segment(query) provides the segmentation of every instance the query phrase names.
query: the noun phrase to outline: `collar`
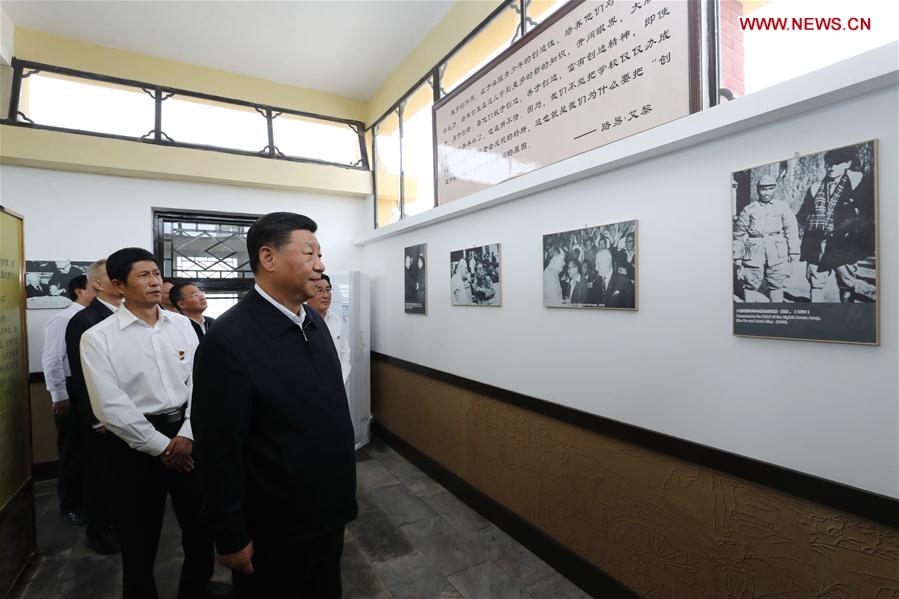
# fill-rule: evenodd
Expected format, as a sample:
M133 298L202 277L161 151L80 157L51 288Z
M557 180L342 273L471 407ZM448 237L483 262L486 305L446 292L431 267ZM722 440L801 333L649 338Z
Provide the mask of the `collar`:
M261 288L258 284L254 284L254 288L258 294L270 303L295 324L302 328L306 317L305 305L301 303L300 311L295 314L282 304L278 302Z
M98 296L97 297L96 295L95 300L99 302L107 308L113 313L117 312L120 306L121 305L117 306L113 304L111 304L102 299Z
M160 327L162 323L172 319L177 315L162 309L158 305L156 306L158 318L156 324L152 327L140 319L123 305L122 308L115 311L114 316L117 318L120 330L137 322L154 330Z

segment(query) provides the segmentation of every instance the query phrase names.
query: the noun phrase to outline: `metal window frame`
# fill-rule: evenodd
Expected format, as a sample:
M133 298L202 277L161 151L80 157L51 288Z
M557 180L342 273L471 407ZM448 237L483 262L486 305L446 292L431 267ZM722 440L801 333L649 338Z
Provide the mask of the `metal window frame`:
M370 170L364 139L365 125L360 121L278 107L210 94L176 88L47 64L13 58L11 64L13 75L9 111L5 119L0 120L0 124L33 129L65 132L96 137L118 139L171 147L178 147L295 162L334 166L354 170ZM28 119L19 109L22 79L35 72L48 72L75 78L137 88L149 94L155 103L154 129L141 137L105 133L79 129L45 125L17 120L19 116ZM175 95L255 109L267 121L269 145L257 152L217 146L209 144L199 144L174 141L166 135L162 127L162 102ZM341 163L305 157L286 156L278 151L275 143L272 120L281 113L346 125L355 132L359 140L360 159L354 164Z
M151 207L152 219L153 252L160 266L164 268L165 258L164 222L174 220L199 224L226 224L246 226L252 225L261 215L245 213L235 213L208 211L199 211ZM189 279L193 282L201 284L204 289L212 291L231 291L239 293L245 292L253 287L256 278L252 277L236 278L213 278ZM177 277L173 275L169 279L175 281L187 281L182 277Z

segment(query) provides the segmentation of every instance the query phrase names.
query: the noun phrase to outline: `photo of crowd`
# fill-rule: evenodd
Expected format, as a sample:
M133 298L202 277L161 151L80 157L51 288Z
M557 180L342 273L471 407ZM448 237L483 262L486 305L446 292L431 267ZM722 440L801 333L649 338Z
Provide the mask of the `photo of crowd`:
M426 314L426 243L404 248L404 289L405 313Z
M59 261L36 261L26 260L26 304L28 309L55 309L64 308L71 303L67 289L70 280L79 275L84 275L91 262Z
M453 305L478 305L501 306L501 270L500 243L460 250L452 251L450 255L451 293L451 301Z
M636 309L637 277L637 220L622 222L545 235L543 239L544 306L551 307L605 308Z

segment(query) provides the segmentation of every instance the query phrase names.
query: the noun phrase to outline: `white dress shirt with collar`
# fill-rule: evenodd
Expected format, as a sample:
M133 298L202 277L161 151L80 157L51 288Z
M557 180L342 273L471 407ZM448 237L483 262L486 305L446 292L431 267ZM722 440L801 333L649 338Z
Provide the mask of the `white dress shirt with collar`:
M193 440L190 422L190 401L192 390L192 367L198 339L187 317L158 308L158 321L151 327L123 306L115 314L87 331L82 337L80 349L84 375L94 413L106 428L134 449L155 456L161 455L171 439L155 429L145 416L168 413L186 405L186 419L177 435Z
M69 399L65 380L72 375L66 352L65 334L68 323L75 314L85 307L74 301L69 306L57 313L48 320L44 329L44 343L42 355L42 367L47 389L50 394L53 403L64 401Z
M347 382L351 369L350 348L344 330L342 319L336 314L334 310L329 309L326 313L324 319L332 338L339 357L344 384Z
M254 288L259 294L273 305L286 316L302 329L306 318L305 310L305 306L301 304L300 310L298 314L292 313L287 307L280 303L263 290L258 284L254 284Z
M117 305L107 302L99 297L96 297L96 299L114 313L118 311L118 310L121 305L121 302Z

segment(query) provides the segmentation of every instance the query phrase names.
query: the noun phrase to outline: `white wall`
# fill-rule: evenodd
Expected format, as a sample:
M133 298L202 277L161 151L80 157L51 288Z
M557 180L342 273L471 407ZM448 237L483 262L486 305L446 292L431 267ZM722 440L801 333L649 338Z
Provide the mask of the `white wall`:
M121 247L138 246L152 250L152 207L260 214L276 211L297 211L312 218L319 224L318 237L323 249L323 260L329 270L359 270L362 251L352 243L368 222L364 199L312 193L266 190L196 183L125 178L2 165L0 169L0 204L24 216L26 260L45 260L66 259L88 261L104 258ZM27 310L27 321L29 332L29 363L31 372L41 371L40 359L44 324L56 310Z
M899 404L897 337L897 87L888 87L604 173L395 236L373 240L364 246L363 269L372 279L372 335L374 351L584 411L898 498ZM740 169L875 138L879 139L881 345L877 347L741 338L732 336L731 173ZM542 303L542 234L635 218L639 220L639 308L638 312L548 309ZM451 307L449 291L449 251L490 242L502 242L503 307ZM405 315L403 311L403 247L428 242L428 316Z

